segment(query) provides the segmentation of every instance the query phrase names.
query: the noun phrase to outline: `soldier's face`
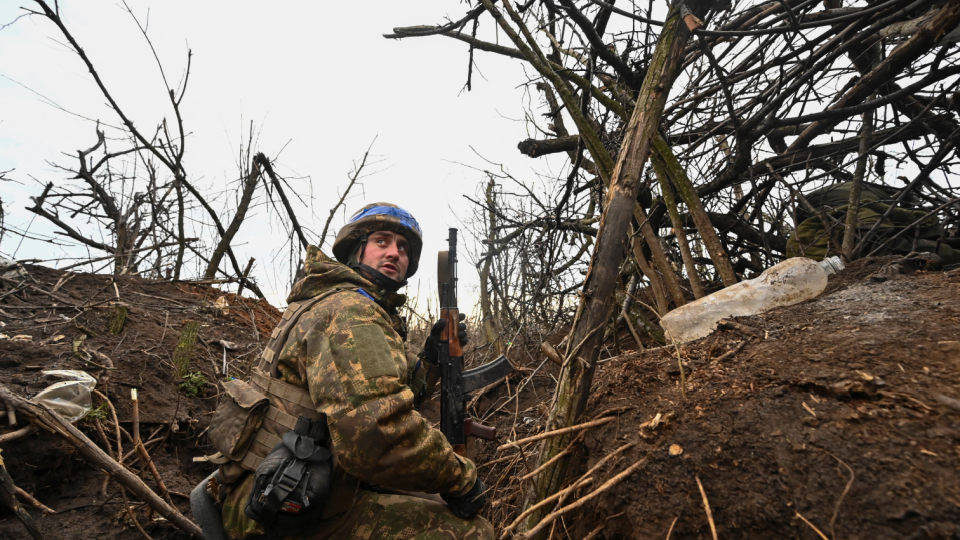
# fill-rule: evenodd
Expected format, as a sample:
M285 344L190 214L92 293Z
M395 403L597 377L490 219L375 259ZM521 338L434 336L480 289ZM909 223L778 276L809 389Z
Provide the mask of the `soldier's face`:
M393 280L402 281L406 274L409 264L409 244L404 236L390 231L380 231L370 235L359 263L372 267Z

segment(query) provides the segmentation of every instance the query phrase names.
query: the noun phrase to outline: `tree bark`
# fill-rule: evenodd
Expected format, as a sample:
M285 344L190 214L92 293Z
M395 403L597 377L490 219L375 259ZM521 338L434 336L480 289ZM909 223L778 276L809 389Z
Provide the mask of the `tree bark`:
M603 329L615 304L614 292L619 267L623 260L642 170L650 152L650 140L657 130L670 87L676 77L685 45L690 32L679 13L679 7L673 7L670 12L659 39L626 131L621 151L612 174L593 254L583 288L583 297L570 335L562 369L546 427L547 432L576 424L586 405L603 335ZM533 492L526 504L527 508L558 491L566 476L570 456L564 456L542 470L535 478ZM541 467L562 452L570 442L570 435L553 438L542 443L537 465ZM533 529L543 516L539 510L530 514L522 526L527 531ZM700 3L687 6L699 11Z

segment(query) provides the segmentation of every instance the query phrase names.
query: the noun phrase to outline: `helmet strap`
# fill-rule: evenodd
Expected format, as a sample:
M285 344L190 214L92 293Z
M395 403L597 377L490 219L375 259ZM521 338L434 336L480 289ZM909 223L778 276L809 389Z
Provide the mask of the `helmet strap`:
M390 278L379 271L367 265L360 263L352 262L347 266L356 271L362 271L364 275L370 279L373 283L382 289L391 292L395 292L408 283L407 280L399 281Z

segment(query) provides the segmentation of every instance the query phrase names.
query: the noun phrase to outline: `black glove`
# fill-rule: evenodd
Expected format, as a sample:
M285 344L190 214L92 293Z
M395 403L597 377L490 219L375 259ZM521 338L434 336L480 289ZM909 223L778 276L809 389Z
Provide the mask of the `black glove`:
M440 352L440 338L442 333L446 326L446 320L442 319L436 322L432 328L430 333L419 356L423 361L431 365L437 365ZM460 321L458 331L458 335L461 347L465 347L468 341L465 321L465 314L460 313L459 318Z
M470 519L477 515L483 508L486 503L485 493L486 489L482 481L478 477L473 487L466 494L459 496L441 495L442 499L446 502L451 511L458 517L462 519Z

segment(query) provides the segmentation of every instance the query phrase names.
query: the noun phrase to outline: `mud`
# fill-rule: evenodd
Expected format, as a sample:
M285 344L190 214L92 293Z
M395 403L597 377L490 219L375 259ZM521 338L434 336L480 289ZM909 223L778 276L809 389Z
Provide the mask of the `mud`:
M0 300L0 332L9 336L30 335L31 341L0 340L0 383L28 398L55 381L45 378L40 370L69 369L86 371L98 379L97 389L115 406L122 430L131 432L130 389L138 390L141 435L180 512L189 513L188 493L213 467L191 461L207 451L203 434L218 398L224 354L220 339L234 343L236 350L227 350L228 376L246 373L281 314L269 304L228 294L229 313L213 306L222 293L211 286L152 281L133 276L112 277L100 275L76 274L54 291L58 283L70 274L28 264L26 276L14 278L51 294L28 288ZM1 445L0 450L17 486L58 512L48 517L25 505L40 523L47 539L143 538L128 520L117 483L110 482L102 493L104 474L88 465L74 449L52 435L41 433ZM189 371L202 373L206 382L197 386L198 394L192 397L179 388L171 357L184 321L197 319L201 324ZM185 536L131 498L131 503L142 525L155 540ZM116 367L112 370L101 369L74 356L73 342L84 336L83 349L106 355ZM20 523L0 507L0 539L29 538ZM118 335L109 332L118 301L129 307L125 325ZM79 421L78 426L93 441L105 448L91 416ZM125 462L151 486L156 484L135 456ZM106 408L100 410L101 424L108 435L116 432ZM17 283L3 282L0 295L12 291ZM0 420L0 434L12 431L5 418ZM130 439L123 435L124 454L134 448ZM103 405L103 399L94 396L94 406Z
M641 459L646 465L580 509L557 521L553 535L574 538L649 538L697 539L713 537L697 479L703 486L719 538L876 539L960 538L960 412L938 401L938 396L960 399L960 272L904 275L879 283L869 277L890 260L869 258L832 277L827 291L814 300L736 321L759 331L762 339L727 329L681 347L686 385L684 399L676 350L672 347L626 354L599 365L585 419L612 408L629 407L615 422L588 431L583 446L570 467L568 483L620 447L631 445L621 456L598 471L594 482L567 500L567 505ZM512 480L536 466L530 455L525 466L519 461L494 464L486 472L488 481L515 489L497 501L493 511L504 525L512 520L531 484ZM516 438L542 430L543 415L535 417ZM496 453L490 444L483 449L481 463L510 453ZM662 421L655 428L648 425L658 415Z
M614 408L625 408L616 421L587 431L570 464L570 482L617 449L631 445L596 473L594 482L564 502L576 501L639 460L647 460L639 470L555 523L554 538L635 539L647 538L708 539L712 534L697 479L701 481L719 538L960 539L960 413L941 397L960 399L960 272L900 274L879 282L870 278L891 259L866 259L835 275L820 298L737 321L746 331L724 330L680 348L686 384L682 389L676 348L650 347L641 353L626 335L610 347L596 373L585 419ZM56 292L60 300L29 290L0 299L1 333L33 335L32 342L0 341L0 382L29 397L45 386L39 369L83 369L100 378L98 386L118 408L121 428L130 431L128 396L132 386L140 390L143 439L158 439L149 448L180 510L188 514L187 492L212 468L191 460L207 451L203 433L217 399L223 338L239 346L228 354L229 374L243 374L258 353L279 314L268 305L229 296L230 314L212 307L221 292L209 287L119 277L115 291L109 276L76 275ZM45 517L28 505L49 539L142 538L127 520L117 485L111 481L102 495L103 473L92 468L68 446L46 433L2 445L3 455L18 485L59 512ZM532 484L520 479L536 466L536 444L520 455L513 449L497 452L498 444L542 432L558 369L531 348L514 347L508 355L520 369L516 376L478 397L477 414L500 428L501 441L473 444L482 476L491 490L485 515L500 528L515 519ZM187 397L178 387L171 366L172 351L184 320L203 323L190 369L203 372L210 382L197 397ZM131 499L139 521L154 539L181 539L184 535ZM84 346L109 356L118 369L101 371L73 356L72 341L90 332ZM119 336L107 332L117 294L131 307L126 327ZM27 539L27 533L11 515L0 508L0 538ZM64 274L30 266L37 285L50 292ZM80 420L80 429L103 447L93 420ZM53 302L86 308L51 309ZM516 387L536 371L515 399ZM136 471L143 466L132 457L127 463ZM63 314L73 321L48 320ZM13 288L6 282L0 296Z

